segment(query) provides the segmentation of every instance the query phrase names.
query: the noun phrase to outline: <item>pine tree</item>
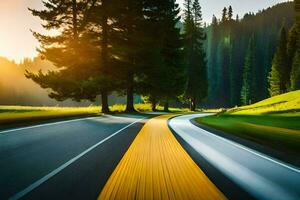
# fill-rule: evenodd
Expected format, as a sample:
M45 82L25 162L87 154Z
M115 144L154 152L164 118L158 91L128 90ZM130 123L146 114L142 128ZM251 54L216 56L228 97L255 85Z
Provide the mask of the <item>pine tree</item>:
M291 90L300 90L300 55L299 50L298 50L295 55L295 56L293 60L291 76Z
M272 62L271 73L270 71L269 80L269 86L270 84L269 92L271 97L274 96L278 95L282 93L281 88L281 77L280 73L278 69L279 69L280 61L280 56L278 52L277 51Z
M33 15L38 17L44 22L43 27L48 30L59 30L60 35L52 36L47 36L33 31L34 35L41 44L39 51L42 56L53 63L57 68L59 70L50 71L45 74L40 71L37 75L28 71L26 73L26 77L31 79L37 83L43 88L51 88L49 96L57 100L62 101L70 98L74 100L79 101L83 99L94 100L99 93L99 91L92 91L92 89L86 87L86 81L92 77L97 67L93 56L98 53L97 48L94 48L93 42L86 32L87 30L86 14L94 6L91 2L71 0L67 0L62 2L55 0L43 1L45 9L43 10L39 10L29 9Z
M92 8L90 13L86 13L86 20L89 25L89 31L90 37L94 39L94 46L100 49L99 56L100 60L97 60L99 67L100 77L99 75L89 79L89 87L96 86L95 90L99 90L101 94L102 112L109 113L108 94L117 87L117 82L112 71L114 70L113 63L113 50L111 41L112 39L110 36L114 34L113 31L114 23L110 22L114 15L112 11L116 8L111 4L110 4L112 0L108 4L108 0L92 0ZM97 26L97 31L94 31ZM99 48L97 44L100 44ZM100 84L103 87L99 87Z
M300 42L300 36L299 27L297 23L290 29L288 36L287 51L287 76L291 77L291 72L293 65L293 61L295 57L296 53L299 48L298 45ZM288 85L288 89L292 89L289 84Z
M287 88L290 80L290 70L288 66L288 62L287 47L287 35L285 27L283 26L281 30L280 39L279 44L278 51L280 58L280 64L278 69L281 76L281 93L283 93L287 92Z
M121 0L116 0L115 5L118 5L118 12L115 16L114 20L116 21L115 27L118 31L112 42L115 47L116 58L118 59L117 67L116 67L119 80L123 83L120 90L125 90L127 96L126 109L127 112L134 112L134 95L137 90L137 87L139 87L139 78L144 62L142 54L147 44L146 38L145 34L147 34L144 28L147 21L145 17L147 11L144 7L144 1L128 0L127 1Z
M174 99L183 93L185 82L185 69L182 61L183 59L182 46L183 46L179 28L175 28L181 18L178 17L179 13L179 8L174 0L163 0L159 1L153 1L152 4L148 4L148 22L145 28L149 34L146 41L150 41L147 46L144 59L146 60L147 67L143 71L145 76L143 78L143 85L141 93L146 96L147 96L151 103L154 112L156 109L156 104L160 103L164 104L164 110L167 111L169 104L169 100ZM152 34L155 30L156 34Z
M187 72L188 70L187 77L187 86L185 94L188 99L190 100L191 104L191 111L196 111L197 103L204 99L207 95L207 90L208 86L207 81L206 54L203 47L203 42L206 38L205 31L204 33L202 22L202 17L201 8L198 0L195 0L191 8L186 8L186 10L192 10L191 15L193 17L186 16L185 21L185 27L186 25L185 34L185 41L186 45L185 46L186 58Z
M183 54L182 50L183 44L182 39L180 33L180 29L176 28L176 23L177 25L180 19L178 16L179 14L179 7L174 0L168 0L167 2L165 21L164 19L163 28L162 49L161 53L163 64L162 62L162 67L166 69L163 71L164 77L162 82L164 87L161 88L163 93L162 97L164 101L164 111L169 111L169 100L175 98L183 93L186 80L185 79L185 71L183 63ZM198 18L202 16L196 16L195 21L199 20Z
M231 21L233 17L233 11L232 6L229 6L228 11L228 20Z
M255 76L254 71L256 67L256 47L255 36L253 35L250 40L245 61L245 63L243 71L243 83L241 93L241 100L244 105L246 105L251 104L254 100L255 102L255 87L256 89L255 82Z
M225 6L222 13L222 19L221 20L222 22L226 22L228 19L227 9Z
M273 60L272 67L269 80L270 80L270 95L273 96L279 94L281 94L287 92L287 88L290 82L290 74L288 69L288 65L287 44L287 39L285 27L284 26L281 28L280 35L279 45L278 47L275 56ZM277 91L278 89L278 80L279 82L279 91Z
M209 89L208 95L209 95L208 99L212 101L214 98L215 100L216 93L217 81L215 77L217 72L217 71L213 69L217 66L217 53L218 33L218 21L215 15L213 15L212 22L210 28L210 40L209 47L210 45L209 54L208 73L208 79L210 80Z

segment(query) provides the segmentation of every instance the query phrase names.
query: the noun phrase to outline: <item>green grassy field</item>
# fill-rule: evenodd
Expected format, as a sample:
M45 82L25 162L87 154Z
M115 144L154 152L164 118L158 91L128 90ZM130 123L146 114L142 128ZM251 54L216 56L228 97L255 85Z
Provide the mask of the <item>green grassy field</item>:
M52 119L61 118L82 116L97 115L101 115L100 111L101 107L97 106L83 107L33 107L25 106L27 107L21 106L0 106L0 126L7 125L12 125L22 123L29 123L37 121ZM151 104L136 104L135 107L137 111L144 112L151 111ZM125 105L115 105L110 107L110 110L114 113L120 113L125 111ZM170 108L170 112L183 112L188 110L186 109L174 108ZM163 107L159 106L156 108L159 110L163 110Z
M277 150L299 155L300 151L300 91L295 91L268 99L265 100L252 105L232 109L224 113L195 120L199 123L229 133L233 134L237 136L272 148Z
M68 107L64 108L56 107L33 107L13 106L0 106L0 125L14 124L21 123L32 122L37 121L57 118L70 117L90 115L99 114L100 108L101 107L88 107L74 108Z

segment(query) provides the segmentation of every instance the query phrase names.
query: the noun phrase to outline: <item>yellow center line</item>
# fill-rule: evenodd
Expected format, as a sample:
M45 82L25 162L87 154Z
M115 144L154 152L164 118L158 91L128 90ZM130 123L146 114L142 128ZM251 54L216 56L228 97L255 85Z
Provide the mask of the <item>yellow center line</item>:
M146 200L175 199L196 200L220 200L226 198L209 179L181 146L167 126L167 120L173 115L164 115L152 119L148 121L139 133L118 165L109 179L98 198L100 200L114 199L127 200L137 199Z

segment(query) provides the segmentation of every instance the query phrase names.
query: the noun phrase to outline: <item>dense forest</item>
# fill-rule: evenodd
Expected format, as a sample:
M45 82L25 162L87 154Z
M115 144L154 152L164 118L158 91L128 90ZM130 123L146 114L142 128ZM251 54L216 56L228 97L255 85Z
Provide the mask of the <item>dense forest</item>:
M286 2L256 13L258 14L250 13L246 14L243 18L234 15L234 10L231 6L222 10L222 19L218 19L213 17L211 25L206 28L208 38L206 48L208 59L208 76L209 94L207 100L204 105L211 107L230 107L257 102L272 95L271 88L270 76L273 58L280 42L281 30L289 31L295 22L294 2ZM284 90L280 93L288 91Z

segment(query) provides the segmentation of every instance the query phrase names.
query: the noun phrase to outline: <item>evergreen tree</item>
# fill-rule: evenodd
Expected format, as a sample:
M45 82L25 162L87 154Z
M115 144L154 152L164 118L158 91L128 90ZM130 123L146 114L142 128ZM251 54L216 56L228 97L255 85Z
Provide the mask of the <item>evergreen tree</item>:
M291 66L297 50L300 38L300 34L298 24L297 26L296 22L290 30L288 36L287 50L288 58L288 64Z
M143 85L141 93L146 96L148 96L148 98L152 104L153 111L156 111L156 103L164 103L164 111L168 111L169 100L173 99L182 94L185 86L185 70L183 66L182 41L180 33L180 29L176 27L180 19L178 16L179 12L179 8L174 0L163 0L161 1L153 1L154 4L151 5L148 10L149 17L147 18L149 22L145 28L146 29L152 28L152 31L147 31L149 34L147 41L151 41L147 47L147 53L145 53L145 60L147 59L148 66L143 70L145 76L143 80ZM157 34L152 34L155 30ZM156 16L153 18L150 16Z
M300 90L300 55L299 51L297 51L293 60L291 76L291 90Z
M143 56L145 48L147 45L146 34L148 33L144 30L146 21L148 20L144 17L147 15L147 9L144 9L144 1L128 0L115 0L117 1L116 5L118 5L118 14L116 15L114 20L116 21L115 27L118 31L112 42L115 47L115 52L117 56L118 60L117 67L116 67L119 79L123 83L120 89L125 89L127 97L126 110L128 112L134 112L134 95L136 91L139 86L139 77L144 66L145 61L143 60L144 56Z
M281 94L287 92L287 88L290 82L290 76L288 68L287 44L287 39L285 27L283 26L281 29L280 34L279 47L278 45L277 51L274 58L271 71L269 81L270 79L270 95L273 96L279 94ZM279 91L277 91L278 89L278 80L279 82Z
M29 9L33 15L38 17L47 22L44 26L47 29L55 29L60 30L61 34L52 38L38 33L34 33L35 37L39 40L42 45L40 52L44 57L58 67L59 71L51 71L46 74L41 73L35 74L28 72L25 75L39 84L44 88L51 88L50 97L60 100L64 100L69 98L79 101L83 99L94 101L97 95L101 95L102 107L102 112L109 112L108 101L108 94L115 86L113 76L110 72L112 60L111 47L109 43L109 33L114 23L109 23L111 17L111 7L106 0L93 0L89 1L83 0L69 0L61 2L53 0L44 3L46 9L41 11Z
M209 95L208 99L212 102L214 98L215 100L216 95L217 79L215 78L218 71L214 70L217 65L217 59L218 51L217 47L218 39L218 21L215 15L213 15L212 22L210 28L210 34L209 32L210 37L209 40L210 38L209 44L210 48L208 53L209 57L208 70L208 79L210 80L209 89L208 95Z
M86 14L94 5L90 2L85 1L67 0L62 2L55 0L43 1L45 9L43 10L39 10L29 9L33 15L38 17L44 22L43 27L48 30L59 30L60 34L55 36L49 36L34 32L32 32L41 44L39 51L42 56L53 63L57 68L59 70L51 71L45 74L40 71L37 75L28 71L26 73L26 77L31 79L37 83L43 88L51 89L49 96L57 100L62 101L69 98L78 101L83 99L94 100L99 93L99 91L93 91L91 88L87 87L86 81L91 78L97 69L94 57L98 52L98 49L94 47L93 43L88 36L87 31Z
M161 53L162 57L162 62L163 60L162 66L165 70L163 71L164 77L162 82L164 86L160 88L163 93L162 97L164 101L164 111L169 111L169 100L175 98L183 93L186 80L185 79L185 70L184 68L182 47L183 47L182 39L180 33L180 29L176 28L176 23L177 25L180 19L178 16L179 12L179 8L178 4L176 4L175 0L167 0L169 1L163 0L167 2L166 14L163 27L164 33L162 34L163 38L162 43L162 49ZM195 21L199 20L200 16L195 16ZM197 9L201 9L199 4Z
M287 33L285 27L283 26L281 30L280 39L279 43L278 52L280 57L280 61L279 70L281 77L281 93L283 93L287 92L287 88L290 80L290 70L288 66L288 62L287 45Z
M243 79L243 70L248 47L251 36L254 33L256 37L256 55L257 64L253 73L256 78L255 82L258 86L254 92L256 101L269 97L269 76L275 52L278 45L278 33L282 25L282 21L285 21L285 27L290 28L294 23L294 14L293 10L294 6L293 2L289 2L279 4L269 9L260 12L256 14L248 13L244 17L237 20L223 20L215 20L221 23L212 24L205 29L208 36L208 41L205 46L208 57L209 91L209 99L204 104L213 107L229 107L240 104L240 97ZM227 9L226 14L222 16L228 15L230 9Z
M269 92L271 97L274 96L278 95L282 93L281 86L281 77L280 73L278 69L279 69L280 62L280 56L278 52L277 51L272 62L271 73L270 71L269 80L269 86L270 84Z
M185 94L188 99L190 100L191 104L191 111L196 111L197 103L204 99L207 95L207 90L208 86L207 81L206 54L203 47L204 43L203 42L206 38L203 27L202 22L202 17L201 8L198 0L195 0L193 3L191 8L186 8L187 11L192 9L191 16L186 15L185 20L185 42L186 62L188 74L187 75L187 86Z
M245 62L243 73L243 83L241 93L241 100L244 105L247 105L252 103L256 100L255 97L255 87L256 89L255 80L255 76L254 72L256 67L256 47L255 36L253 35L250 39L246 57Z
M300 42L300 36L299 27L297 23L295 23L293 27L290 29L288 37L287 50L287 73L289 77L291 76L291 72L293 65L293 61L295 57L296 53L299 48L298 45ZM289 84L288 85L288 89L292 89Z
M228 19L227 9L225 6L222 13L222 19L221 20L222 22L226 22Z
M231 21L233 17L233 11L232 6L229 6L228 11L228 20Z

